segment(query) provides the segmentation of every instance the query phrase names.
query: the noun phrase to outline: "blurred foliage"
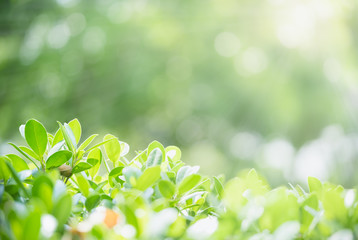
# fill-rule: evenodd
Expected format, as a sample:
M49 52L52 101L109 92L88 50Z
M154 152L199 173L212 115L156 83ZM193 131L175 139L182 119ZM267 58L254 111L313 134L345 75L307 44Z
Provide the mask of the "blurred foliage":
M50 134L38 120L31 119L20 127L20 132L28 146L18 146L12 143L20 155L10 154L0 155L0 239L7 239L152 239L195 239L294 240L307 239L352 240L357 238L358 230L358 206L357 189L346 189L341 186L321 181L313 177L308 177L308 188L290 185L272 189L265 179L253 169L242 171L233 178L226 181L224 175L217 177L208 177L199 173L199 167L186 165L181 159L181 150L174 146L165 147L157 141L151 142L145 150L139 151L133 159L128 159L129 145L110 134L105 135L102 142L96 144L92 143L97 133L82 141L82 129L78 120L74 119L68 123L60 124L55 134Z
M277 137L284 137L297 148L307 141L318 137L324 126L339 123L347 132L356 132L357 96L358 3L353 0L337 1L329 0L295 1L273 0L264 1L204 0L183 1L137 0L128 1L114 0L73 0L39 1L1 0L0 7L0 143L15 137L14 129L31 117L39 119L51 129L55 129L55 120L67 121L77 116L82 123L93 131L103 132L110 130L139 149L144 148L153 138L169 144L180 145L186 150L185 158L203 166L206 173L225 172L235 174L237 167L252 167L256 163L245 161L234 152L243 143L235 141L238 133L244 131L260 135L264 142Z

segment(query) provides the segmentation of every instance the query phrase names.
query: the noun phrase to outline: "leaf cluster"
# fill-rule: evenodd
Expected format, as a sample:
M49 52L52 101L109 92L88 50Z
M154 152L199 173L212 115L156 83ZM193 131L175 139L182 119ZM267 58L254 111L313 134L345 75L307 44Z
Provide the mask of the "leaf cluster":
M263 177L254 170L242 172L236 177L225 182L224 176L210 177L201 175L197 166L187 166L181 159L181 150L174 146L165 147L160 143L154 140L145 150L137 152L134 158L128 159L129 145L110 134L105 135L99 143L93 143L98 136L96 133L81 142L81 124L75 119L67 123L58 123L59 127L54 134L50 134L42 124L33 118L18 128L28 146L22 146L10 143L19 153L0 156L0 239L180 239L344 239L355 239L358 233L358 202L356 189L345 189L341 186L321 182L312 176L308 180L309 189L305 190L300 185L271 189Z

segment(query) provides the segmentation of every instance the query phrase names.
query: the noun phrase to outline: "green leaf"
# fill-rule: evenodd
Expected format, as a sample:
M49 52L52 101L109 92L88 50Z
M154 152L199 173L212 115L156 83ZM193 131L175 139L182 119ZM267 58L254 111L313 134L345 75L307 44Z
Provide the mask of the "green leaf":
M71 120L68 124L72 130L73 133L77 144L78 143L79 143L81 136L81 132L82 132L81 128L81 124L79 122L77 118L76 118L72 120Z
M156 166L161 164L163 160L163 156L162 151L158 148L156 148L152 150L148 156L147 163L146 161L146 166L149 167Z
M23 170L28 170L29 168L27 164L23 159L18 156L14 154L9 154L7 155L6 155L11 161L14 168L17 172L19 172Z
M63 124L65 125L63 125L70 140L75 150L77 147L77 142L75 136L71 127L66 123Z
M223 195L223 190L224 192L223 186L219 179L217 177L213 177L214 183L214 187L215 191L217 194L219 199L221 199Z
M4 180L4 183L6 183L8 179L9 179L11 175L10 171L7 166L6 163L7 161L8 163L9 159L3 156L0 156L0 180Z
M72 208L72 198L70 194L63 194L55 204L52 212L53 216L57 219L59 228L63 228L65 223L67 223L68 219L70 216Z
M58 122L61 132L64 138L66 144L69 150L73 153L75 152L75 148L71 139L65 127L59 122ZM55 137L56 139L56 136Z
M51 211L53 207L52 197L53 189L53 183L50 178L46 175L40 175L34 180L32 189L32 197L36 197L41 199L46 206L47 207L47 211Z
M89 193L90 185L87 179L80 173L79 173L75 175L76 177L78 186L82 194L86 197L88 197Z
M160 182L159 180L158 187L160 192L165 198L170 199L174 196L175 192L175 186L171 181L165 180L161 180Z
M307 233L310 229L311 224L315 216L311 214L312 213L308 211L309 209L316 210L318 210L319 202L316 194L312 194L307 197L302 204L301 217L301 232L303 233ZM317 215L319 214L318 211L317 211Z
M11 143L8 143L12 146L18 151L25 157L29 160L39 169L39 167L26 153L17 146L15 144Z
M24 193L26 197L30 198L30 193L29 195L28 191L23 184L20 179L17 173L10 163L7 161L5 161L6 164L8 168L9 169L12 176L19 187Z
M98 171L100 167L100 165L102 161L102 153L100 149L98 148L94 148L87 156L87 162L93 165L94 167L89 170L89 173L92 178L94 178Z
M111 187L114 187L115 185L113 181L116 180L114 181L120 182L120 179L119 181L118 176L122 175L122 171L124 167L122 165L121 167L117 167L111 170L111 171L108 176L108 180Z
M104 141L108 140L111 140L106 143L104 144L105 150L108 158L114 163L115 163L119 160L121 149L120 144L117 138L114 136L110 134L107 134L103 139ZM112 140L109 139L114 139Z
M182 183L180 182L186 177L193 173L193 171L192 167L188 166L184 166L182 167L178 170L176 180L176 184Z
M70 151L66 150L61 150L57 152L56 152L49 157L46 162L46 167L47 169L54 168L58 167L67 162L72 157L72 153Z
M99 205L100 201L101 200L100 195L96 194L96 195L89 196L86 200L85 205L87 210L89 211L93 209L94 208Z
M113 140L114 139L115 139L117 138L114 138L110 139L109 139L100 143L97 144L90 148L85 151L85 153L89 152L96 148L98 148L98 147L107 143Z
M37 160L40 160L38 155L31 149L25 146L19 146L20 149L28 155Z
M308 177L308 183L311 194L313 192L319 192L317 193L321 192L322 188L322 184L319 179L318 179L314 177Z
M160 177L160 173L161 171L160 166L153 166L155 167L150 167L145 170L142 175L138 178L136 188L143 191L154 184Z
M162 161L164 161L165 151L164 147L163 146L160 142L156 141L154 141L150 143L147 150L147 154L149 157L149 155L154 149L159 148L162 153L163 157Z
M89 137L79 146L78 151L83 150L94 140L94 138L98 136L98 134L94 134Z
M171 161L175 163L176 162L180 160L181 158L181 151L178 147L174 146L167 146L169 147L165 148L165 152L167 157L171 159Z
M36 210L30 213L26 219L26 220L22 227L22 237L19 239L26 240L30 240L39 239L39 236L41 224L41 213L40 211L36 209Z
M22 124L21 126L20 124L19 131L22 137L26 140L25 135L25 124Z
M52 141L52 146L53 146L63 140L64 140L61 129L60 127L56 132L54 136L53 143Z
M89 169L93 167L93 165L89 163L85 162L80 162L73 168L72 172L73 174L81 172Z
M39 122L37 120L31 119L26 123L25 128L25 137L28 144L34 152L40 156L44 156L43 155L46 150L47 145L48 141L47 134L45 127Z
M201 176L197 174L192 174L183 179L183 180L180 184L178 188L178 190L179 194L183 194L189 191L195 187L200 181L201 180Z

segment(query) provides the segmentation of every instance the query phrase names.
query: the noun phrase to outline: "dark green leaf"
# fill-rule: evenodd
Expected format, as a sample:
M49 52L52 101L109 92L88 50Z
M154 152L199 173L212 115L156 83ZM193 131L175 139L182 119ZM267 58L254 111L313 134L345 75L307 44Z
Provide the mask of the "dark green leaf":
M80 162L73 168L72 172L73 174L81 172L89 169L93 167L94 166L86 162Z
M100 195L96 194L96 195L89 196L86 200L85 205L87 210L89 211L93 209L94 208L99 205L100 201L101 200Z
M56 152L47 159L46 163L46 167L47 169L54 168L58 167L65 163L72 157L72 153L66 150L61 150L57 152Z

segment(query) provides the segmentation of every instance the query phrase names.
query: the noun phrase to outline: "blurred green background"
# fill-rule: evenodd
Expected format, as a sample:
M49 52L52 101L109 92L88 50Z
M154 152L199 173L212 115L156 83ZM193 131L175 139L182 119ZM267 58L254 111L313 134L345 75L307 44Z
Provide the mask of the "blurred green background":
M154 138L166 145L177 145L182 149L184 162L201 166L202 173L235 175L242 168L255 167L267 177L273 185L287 181L303 182L308 174L327 180L338 181L348 187L356 184L358 138L357 134L358 98L358 2L354 0L291 0L194 0L190 1L168 0L55 0L1 0L0 5L0 131L1 155L11 150L5 143L10 140L19 141L18 127L31 117L42 121L50 132L56 130L56 120L64 122L77 117L82 124L85 136L98 132L102 134L110 132L130 144L132 150L144 149Z

